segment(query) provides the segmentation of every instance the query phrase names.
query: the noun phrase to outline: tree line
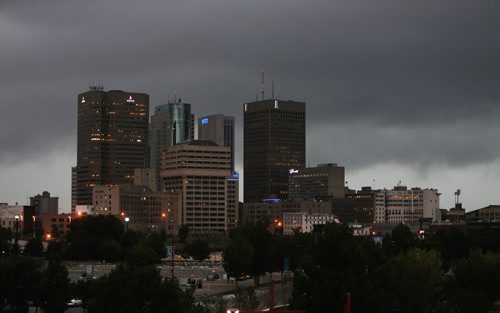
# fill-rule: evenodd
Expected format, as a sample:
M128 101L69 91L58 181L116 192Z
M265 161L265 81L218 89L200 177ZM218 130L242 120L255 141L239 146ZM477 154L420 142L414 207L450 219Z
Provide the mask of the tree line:
M286 265L294 273L293 290L290 302L293 309L304 309L308 312L344 312L345 297L348 292L352 297L352 312L463 312L488 312L500 297L500 253L488 239L483 247L476 234L470 237L457 229L440 230L434 235L422 240L405 225L399 225L378 244L368 237L355 237L347 224L328 224L310 233L295 233L292 237L268 232L266 222L253 225L243 225L231 233L231 241L224 251L224 269L232 276L253 275L258 285L258 277L268 272L284 271Z

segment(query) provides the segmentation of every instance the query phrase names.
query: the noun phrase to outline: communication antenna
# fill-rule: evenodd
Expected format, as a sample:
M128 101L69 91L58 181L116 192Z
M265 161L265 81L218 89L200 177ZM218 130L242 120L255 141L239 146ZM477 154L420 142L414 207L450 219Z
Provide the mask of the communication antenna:
M458 204L459 202L459 198L461 194L461 190L460 189L456 189L458 190L454 193L455 197L455 204Z
M272 99L275 99L275 82L276 81L272 80Z
M264 71L262 71L261 78L261 100L264 100Z

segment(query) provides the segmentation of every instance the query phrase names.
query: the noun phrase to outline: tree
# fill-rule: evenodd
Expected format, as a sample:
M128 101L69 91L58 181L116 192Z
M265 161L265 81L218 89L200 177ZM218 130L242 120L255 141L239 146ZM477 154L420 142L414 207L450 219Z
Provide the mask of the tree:
M443 287L443 281L442 262L438 253L434 251L427 251L414 248L395 257L388 263L389 273L390 296L393 300L392 307L397 309L401 312L415 313L426 312L439 305Z
M66 309L66 304L69 299L69 286L70 282L68 278L68 272L66 268L59 259L55 258L49 260L47 268L42 273L40 282L37 293L39 297L36 302L42 309L44 312L51 313L63 313Z
M461 312L465 313L474 312L489 312L492 307L495 300L497 300L500 294L500 254L496 253L483 253L479 250L476 250L471 253L470 257L453 262L452 267L452 273L447 290L448 298L453 305Z
M234 240L241 240L247 242L251 248L252 254L250 259L249 268L244 273L254 276L256 284L257 286L259 283L259 276L274 269L274 257L275 252L273 242L273 235L268 231L266 222L261 222L254 224L245 224L231 231L230 237Z
M196 260L200 261L200 262L208 258L210 254L211 250L207 241L203 239L199 238L198 238L192 241L192 243L187 245L186 248L187 253Z
M117 217L110 215L100 215L96 216L87 216L73 220L71 224L70 232L67 238L69 244L67 254L68 258L78 260L122 260L124 255L123 250L118 252L116 243L119 243L122 250L125 245L124 239L131 231L124 235L124 225Z
M179 226L178 230L178 234L179 240L181 243L186 243L186 241L189 235L190 230L188 225L184 224L180 226Z
M410 229L406 224L400 224L393 229L390 237L386 238L384 245L391 251L393 255L397 255L401 252L406 251L416 246L416 237L414 233Z
M303 238L305 239L301 248L302 255L297 255L297 269L294 276L291 305L295 309L306 309L311 312L343 312L346 292L351 292L353 300L352 307L353 312L383 312L384 287L383 280L387 276L382 265L386 262L385 256L381 248L368 239L360 238L354 238L348 225L326 224L320 232L311 234L304 234Z
M93 291L92 298L89 302L89 312L94 313L114 312L131 313L139 312L150 313L165 313L169 312L190 313L193 308L193 304L194 300L191 291L183 291L179 288L176 280L162 279L159 272L155 267L150 265L136 266L132 266L125 264L121 264L108 275L98 280Z
M4 228L0 226L0 258L9 254L12 247L11 246L10 242L13 238L12 232L9 228Z
M35 257L39 257L43 256L44 249L41 237L37 237L29 240L24 250L24 253L29 256Z
M256 294L255 293L255 289L253 288L246 288L248 289L244 289L238 290L238 291L235 296L235 306L239 309L248 311L253 310L257 308L260 302Z
M255 253L255 249L253 245L246 240L239 237L232 240L228 246L224 249L223 254L223 267L227 274L233 277L239 277L244 274L249 274L252 269L252 260Z
M28 301L33 298L36 292L34 287L38 282L40 278L39 264L30 258L22 256L12 256L0 260L0 312L7 305L9 305L12 312L28 312Z

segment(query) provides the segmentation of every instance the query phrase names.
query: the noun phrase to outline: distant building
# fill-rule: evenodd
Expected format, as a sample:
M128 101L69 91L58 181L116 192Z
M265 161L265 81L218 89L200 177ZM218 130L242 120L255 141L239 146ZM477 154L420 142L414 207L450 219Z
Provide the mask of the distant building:
M237 189L231 170L231 152L229 147L221 147L211 141L193 140L167 148L162 151L160 163L161 167L160 177L163 190L182 193L182 215L181 224L188 225L191 231L200 233L207 232L216 232L223 233L227 232L230 225L234 225L234 221L229 222L228 209L238 210L238 198ZM234 211L233 216L239 214Z
M306 136L305 103L286 100L269 99L244 104L244 185L244 203L258 202L266 198L277 198L283 200L288 198L288 177L290 169L301 169L305 167L306 152L305 147Z
M405 186L397 186L390 190L380 190L375 197L375 223L401 223L418 224L422 217L434 222L440 221L439 202L440 193L435 189L422 189L417 187L409 189Z
M227 186L228 190L227 197L227 226L229 230L237 227L240 221L240 217L239 194L239 174L233 171L231 175L227 180Z
M51 197L49 192L45 191L41 195L39 194L30 198L30 206L34 206L35 214L37 215L54 214L58 214L58 203L59 197Z
M27 233L31 233L34 229L34 223L36 219L34 212L34 207L30 206L25 206L16 204L14 205L9 205L4 203L0 205L0 227L10 229L14 233L16 230L16 226L20 235Z
M461 222L465 222L465 212L466 210L462 208L462 204L460 203L456 203L455 207L448 209L450 210L442 209L440 210L441 214L441 220L444 222L449 222L454 223Z
M134 185L145 187L151 190L152 191L157 191L157 180L156 182L157 177L155 176L155 172L153 169L149 168L140 168L134 170Z
M132 184L134 179L134 169L148 166L149 161L147 156L149 148L148 141L149 95L142 93L136 93L117 90L104 91L99 87L92 87L91 90L78 95L78 122L76 178L77 182L76 205L90 205L92 200L92 187L102 185Z
M295 232L305 233L309 233L313 231L315 226L319 225L323 225L329 223L336 222L335 216L331 214L319 213L283 213L283 235L291 235Z
M95 186L93 192L93 200L94 204L92 213L95 215L114 215L126 222L129 229L144 231L152 231L159 232L164 230L168 233L176 233L180 222L180 218L181 198L179 193L170 191L160 192L154 192L140 186L132 185L121 185L119 186ZM128 222L124 219L128 217Z
M465 214L468 221L494 222L500 222L500 205L489 205L489 206L471 211L470 211Z
M150 156L150 163L151 167L155 173L155 178L158 189L160 182L160 154L162 150L168 147L194 139L194 128L193 121L194 117L191 111L191 104L181 102L181 98L177 101L155 106L154 113L151 117L149 132Z
M346 189L344 199L332 199L332 212L338 217L341 222L359 224L369 224L374 222L375 214L374 215L375 203L375 198L379 190L372 190L371 187L362 187L361 190L354 190Z
M288 190L288 199L292 201L313 200L319 198L323 198L327 197L334 198L344 198L345 167L338 167L336 163L331 163L327 164L320 164L316 167L311 167L300 169L289 169Z
M235 157L234 155L235 151L234 147L235 127L235 121L234 117L230 116L226 116L221 114L212 115L203 117L198 119L198 140L210 140L214 142L220 146L229 147L231 150L231 170L234 171L234 163Z
M71 207L73 211L76 208L77 204L77 192L78 194L77 185L77 168L78 167L75 166L71 167Z
M308 201L294 202L288 201L284 202L278 201L276 202L262 202L244 203L242 206L242 214L241 218L243 223L253 223L263 221L271 222L276 219L282 220L285 213L305 213L309 214L320 213L330 215L332 214L332 201Z
M56 238L60 236L68 234L70 230L72 220L82 216L71 214L46 214L41 217L41 223L43 231L44 238L48 240Z

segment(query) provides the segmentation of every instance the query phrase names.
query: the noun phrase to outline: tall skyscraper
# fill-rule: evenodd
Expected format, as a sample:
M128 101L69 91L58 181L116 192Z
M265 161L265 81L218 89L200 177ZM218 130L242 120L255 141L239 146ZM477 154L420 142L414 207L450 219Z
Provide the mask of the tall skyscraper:
M134 169L148 167L148 130L149 108L149 95L142 93L135 93L116 90L104 91L102 87L92 87L89 91L78 95L78 115L77 160L76 176L77 184L77 205L89 205L92 201L92 186L102 185L132 184L134 179Z
M238 177L231 175L230 159L230 149L226 147L221 147L211 141L194 140L164 149L161 155L161 171L162 189L171 192L182 192L182 219L181 224L188 225L192 232L227 232L228 228L236 224L238 213L238 192L237 183Z
M229 147L231 150L231 169L234 170L234 133L235 129L234 127L235 123L234 117L230 116L225 116L221 114L212 115L203 117L198 119L198 140L210 140L221 146Z
M258 202L265 198L274 197L281 199L287 199L289 169L300 169L305 167L305 103L301 102L268 99L244 104L244 202Z
M191 112L191 104L181 102L181 98L178 101L156 106L154 111L154 115L151 118L149 134L150 154L150 165L155 173L157 184L160 180L159 171L160 168L159 163L160 153L162 149L184 142L194 139L194 116Z

